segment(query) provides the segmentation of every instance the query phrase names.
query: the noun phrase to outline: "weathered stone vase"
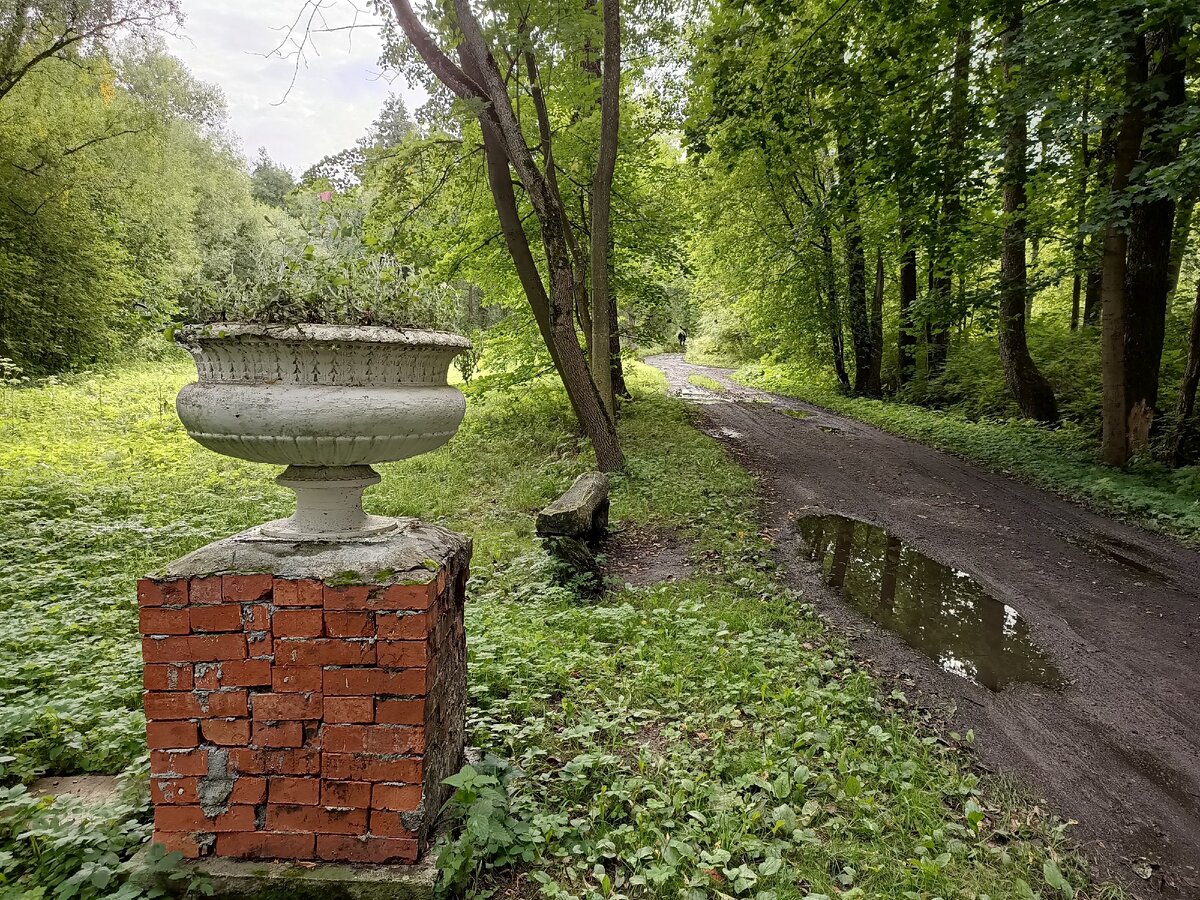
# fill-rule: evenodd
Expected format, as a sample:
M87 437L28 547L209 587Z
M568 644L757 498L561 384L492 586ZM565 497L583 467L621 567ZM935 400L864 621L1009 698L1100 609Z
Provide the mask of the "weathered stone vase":
M214 324L182 328L174 338L194 355L199 380L182 388L176 407L189 436L207 448L230 457L288 466L277 482L295 491L298 506L292 517L262 525L262 536L286 540L348 541L387 534L399 527L395 519L368 515L362 509L362 491L380 480L370 464L408 458L442 447L459 428L466 408L462 394L447 382L452 358L472 346L466 338L452 333L362 326Z

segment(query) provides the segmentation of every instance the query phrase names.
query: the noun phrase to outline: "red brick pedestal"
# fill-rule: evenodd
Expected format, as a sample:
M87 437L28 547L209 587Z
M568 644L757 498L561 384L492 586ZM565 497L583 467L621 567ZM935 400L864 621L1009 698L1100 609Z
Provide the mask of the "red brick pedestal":
M400 534L352 545L298 544L264 539L254 530L203 549L171 565L163 576L141 580L138 591L145 672L145 702L156 841L191 858L221 857L405 864L416 862L431 841L434 818L449 794L442 781L462 765L466 667L463 604L470 542L445 530L408 521Z

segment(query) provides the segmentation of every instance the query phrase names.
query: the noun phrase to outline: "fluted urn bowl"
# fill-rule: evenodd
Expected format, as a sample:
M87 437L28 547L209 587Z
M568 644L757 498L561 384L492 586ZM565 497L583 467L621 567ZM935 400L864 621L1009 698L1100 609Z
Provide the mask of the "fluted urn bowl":
M465 397L447 382L453 358L471 346L466 338L452 333L367 326L230 324L189 326L177 331L174 339L193 354L199 380L182 388L175 405L189 436L208 449L234 458L289 467L277 480L297 493L297 511L291 518L262 526L264 536L286 539L347 540L386 533L397 528L395 520L364 514L361 505L362 490L380 480L369 465L404 459L439 448L457 431L465 412Z

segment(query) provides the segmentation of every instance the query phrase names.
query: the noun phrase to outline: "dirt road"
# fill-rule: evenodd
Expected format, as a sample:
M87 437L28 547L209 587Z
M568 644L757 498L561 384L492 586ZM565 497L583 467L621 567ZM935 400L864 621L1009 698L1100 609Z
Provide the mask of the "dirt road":
M735 384L725 370L689 365L676 354L648 360L666 374L671 391L697 404L702 429L726 442L735 456L762 479L771 530L790 578L821 603L823 611L882 676L911 677L904 691L928 709L952 709L951 722L974 729L977 749L986 767L1013 775L1046 799L1057 814L1081 822L1071 833L1111 876L1127 884L1136 896L1200 898L1200 554L1145 531L1110 520L1050 494L828 411ZM828 512L872 523L934 559L975 578L994 597L1017 610L1067 683L1059 690L1015 682L996 692L954 675L852 609L823 584L796 527L796 518ZM724 389L716 393L688 382L692 374L715 379Z

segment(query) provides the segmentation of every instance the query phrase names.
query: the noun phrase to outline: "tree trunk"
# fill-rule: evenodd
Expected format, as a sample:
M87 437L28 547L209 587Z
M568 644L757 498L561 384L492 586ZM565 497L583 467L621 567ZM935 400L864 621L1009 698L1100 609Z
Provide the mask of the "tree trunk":
M1085 294L1083 320L1084 326L1094 326L1100 323L1102 307L1102 275L1104 234L1102 230L1093 233L1087 243L1087 266L1085 280ZM1118 114L1106 119L1102 125L1098 150L1095 154L1094 176L1096 183L1103 188L1111 185L1114 175L1113 169L1116 151L1116 138L1121 120Z
M613 423L594 384L574 327L573 314L576 293L562 197L535 164L514 111L505 82L486 43L481 26L465 0L456 0L455 7L461 38L458 48L462 69L446 56L415 14L408 0L391 0L399 25L433 74L456 95L477 105L477 114L486 139L494 141L524 186L540 225L549 273L549 292L539 286L528 298L536 318L541 297L548 297L548 345L581 427L591 440L600 470L619 471L625 464ZM503 199L493 194L499 214ZM499 177L490 175L489 184L495 186Z
M875 280L875 288L872 301L871 340L872 348L871 369L867 385L867 394L877 397L882 395L881 373L884 343L883 338L883 313L885 281L882 248L877 248L877 254Z
M609 415L615 417L615 404L612 374L612 337L615 330L609 295L609 244L612 183L615 169L619 131L620 71L620 0L602 0L603 34L603 62L601 86L601 120L598 158L592 181L591 224L592 333L590 342L592 376Z
M872 366L872 343L866 296L866 266L855 173L857 162L857 152L842 135L838 142L838 165L844 205L845 227L845 252L848 277L848 301L850 317L851 339L855 362L853 389L856 393L866 393Z
M1200 386L1200 282L1198 282L1196 302L1192 314L1189 339L1189 352L1185 371L1177 402L1175 430L1171 443L1170 460L1172 465L1177 467L1185 464L1185 441L1194 409L1198 384Z
M1130 218L1125 289L1124 363L1125 367L1125 405L1130 455L1140 453L1148 444L1149 432L1157 413L1160 370L1164 344L1172 235L1175 219L1175 202L1169 195L1134 204ZM1178 157L1179 139L1171 135L1174 112L1185 103L1185 58L1182 45L1184 34L1182 26L1176 23L1146 34L1146 55L1156 63L1148 74L1153 81L1153 93L1148 103L1143 153L1140 162L1149 168L1168 166Z
M1003 42L1004 117L1009 121L1005 124L1004 187L1004 210L1007 222L1004 232L1000 280L999 352L1006 382L1024 415L1044 422L1056 422L1058 415L1053 390L1030 356L1026 339L1027 270L1026 257L1026 195L1028 134L1027 113L1015 82L1017 44L1021 40L1023 24L1023 0L1009 3Z
M624 375L618 315L617 298L615 293L610 288L609 293L610 320L612 324L610 332L610 348L611 376L614 394L623 399L628 399L632 396L625 381Z
M1195 198L1190 198L1180 203L1176 211L1175 222L1172 239L1168 276L1168 293L1173 297L1178 288L1180 274L1183 260L1186 255L1189 241L1195 205Z
M825 292L827 300L827 314L832 350L837 378L844 388L850 389L850 381L845 367L844 348L840 306L838 299L836 269L831 231L827 225L821 225L822 250L824 261L824 270Z
M1124 466L1130 458L1124 345L1126 306L1126 278L1128 235L1123 225L1112 218L1105 229L1101 279L1103 418L1101 455L1104 462L1114 466ZM1142 104L1138 96L1148 78L1145 36L1131 26L1125 73L1126 105L1121 117L1114 155L1111 193L1118 199L1127 191L1132 170L1139 156L1145 127Z
M1088 198L1090 177L1092 162L1088 128L1089 124L1090 74L1083 87L1083 106L1081 126L1079 191L1077 200L1076 229L1072 252L1073 273L1070 331L1077 331L1081 325L1083 276L1086 264L1085 252L1086 248L1085 237L1083 229L1087 219Z
M970 18L964 16L960 2L954 1L951 10L952 18L961 22L956 37L955 52L949 101L946 161L940 192L942 213L935 255L930 260L934 269L931 287L934 301L932 307L939 319L931 323L927 363L931 377L944 369L948 352L949 324L952 320L953 264L954 241L963 219L962 182L966 175L966 148L969 126L970 70L973 36Z
M912 243L913 236L908 207L902 203L900 214L900 226L901 258L899 294L898 373L898 382L901 387L911 381L916 371L915 347L917 343L916 324L913 317L913 309L917 300L917 259L916 250Z

